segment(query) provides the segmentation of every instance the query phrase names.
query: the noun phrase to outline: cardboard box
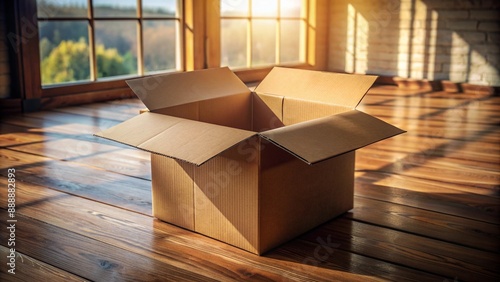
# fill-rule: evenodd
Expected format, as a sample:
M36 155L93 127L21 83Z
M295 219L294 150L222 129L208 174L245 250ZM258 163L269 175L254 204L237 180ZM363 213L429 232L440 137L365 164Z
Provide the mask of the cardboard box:
M261 254L353 208L354 164L356 149L403 132L395 127L355 109L375 80L375 76L340 74L275 67L252 93L229 68L213 69L140 78L127 81L129 86L150 110L96 135L151 152L153 215L159 219L208 236L257 254Z

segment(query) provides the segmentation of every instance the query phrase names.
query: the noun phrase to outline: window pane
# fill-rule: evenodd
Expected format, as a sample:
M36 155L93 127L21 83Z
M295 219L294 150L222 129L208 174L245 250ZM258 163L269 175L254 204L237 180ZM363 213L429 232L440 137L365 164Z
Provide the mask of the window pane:
M221 22L221 66L240 67L247 67L247 20L231 19L224 20L224 18Z
M276 20L252 20L252 66L264 65L268 65L275 64L276 52Z
M39 26L40 66L43 85L76 81L89 80L90 76L90 67L88 39L88 29L86 21L40 21Z
M176 17L178 13L177 10L177 0L142 0L142 9L143 17Z
M144 53L144 64L146 72L176 69L176 22L173 20L169 21L144 21L143 27Z
M37 11L38 17L87 17L87 0L37 0Z
M281 17L300 17L301 15L301 11L302 1L304 0L281 0L280 5L280 11Z
M248 7L249 5L248 0L221 0L220 4L221 6L221 15L222 17L227 16L248 16Z
M277 17L277 0L253 0L252 3L252 17L260 17L264 16L273 17Z
M97 17L137 17L137 0L93 0L94 16Z
M302 32L300 20L282 20L280 28L281 28L280 35L281 33L280 44L280 63L301 62L301 32Z
M97 62L97 77L100 78L112 76L131 74L137 74L137 40L136 21L95 21L95 46Z

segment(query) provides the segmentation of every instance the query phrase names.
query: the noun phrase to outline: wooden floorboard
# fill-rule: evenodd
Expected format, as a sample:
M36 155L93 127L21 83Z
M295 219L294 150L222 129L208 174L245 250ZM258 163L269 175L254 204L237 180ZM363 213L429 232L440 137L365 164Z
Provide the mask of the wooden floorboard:
M388 228L448 242L455 244L492 252L500 252L500 241L497 240L500 234L498 225L446 214L415 207L361 197L357 196L355 199L355 207L346 217L362 222L377 225L381 227Z
M384 262L380 262L358 255L354 255L337 249L336 245L331 243L329 238L325 238L326 245L319 236L307 244L315 248L320 245L322 254L318 258L312 255L320 252L314 251L301 259L307 263L303 270L316 267L322 264L329 248L334 248L343 255L335 254L335 258L329 259L327 267L323 266L313 274L295 273L295 266L282 262L282 259L268 263L264 260L253 260L255 256L244 251L229 247L224 244L184 230L156 221L152 217L135 213L124 214L119 208L73 196L37 185L27 184L17 190L17 198L19 202L19 208L18 213L27 218L42 221L50 225L59 227L77 234L97 240L122 249L171 264L222 280L229 278L237 280L241 279L242 272L254 276L261 276L278 280L283 274L301 280L305 279L322 280L328 281L332 277L349 279L368 274L378 277L403 277L408 276L425 277L428 273L416 271ZM336 273L328 270L348 270L350 265L343 260L347 257L361 266L352 277ZM313 232L287 244L292 246L301 245L305 237L315 236ZM281 251L272 251L269 257L278 257ZM0 178L1 183L7 183L7 178ZM376 263L379 267L373 268L370 263ZM1 204L6 205L6 200ZM199 261L193 265L193 261ZM391 268L391 272L386 271Z
M16 257L17 255L16 269L13 271L14 275L6 273L6 271L0 272L0 281L17 281L21 282L32 281L47 281L62 282L69 281L67 282L76 281L90 281L51 265L33 258L21 252L17 252ZM3 246L0 246L0 255L4 258L10 255L9 249Z
M158 281L166 277L178 281L217 281L182 268L153 259L149 256L143 256L128 251L56 226L18 215L19 229L16 233L17 249L22 253L28 253L35 258L48 264L57 266L67 272L71 272L77 275L93 281ZM6 228L6 222L1 222L0 226L4 231Z
M6 263L0 266L1 281L340 281L499 281L500 254L500 97L477 93L450 93L400 89L394 86L376 86L371 89L358 108L406 130L405 134L357 150L356 160L354 209L261 256L257 256L220 242L155 219L151 215L151 178L149 154L92 135L136 115L145 106L137 99L120 100L3 117L0 126L0 203L1 256L5 258L9 253L6 237L8 168L16 168L16 275L8 274Z
M133 177L125 177L122 175L76 163L60 161L44 157L23 153L11 150L0 150L0 155L3 165L16 168L16 176L24 181L47 186L51 188L98 201L107 203L135 211L147 214L151 214L151 200L150 189L151 185L150 181ZM6 176L7 170L3 170L1 173Z

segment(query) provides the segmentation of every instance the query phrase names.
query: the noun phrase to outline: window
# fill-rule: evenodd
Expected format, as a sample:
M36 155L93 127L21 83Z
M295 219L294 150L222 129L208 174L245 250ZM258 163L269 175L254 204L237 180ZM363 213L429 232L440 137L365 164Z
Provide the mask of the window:
M41 78L43 86L66 83L115 79L122 77L149 74L158 72L182 70L181 55L181 6L178 0L37 0L37 10L39 33L40 65Z
M27 1L7 1L10 17L8 38L13 54L12 83L22 102L20 107L25 111L30 111L106 100L135 97L125 81L132 77L174 71L186 71L225 66L230 66L244 82L260 81L274 65L323 70L327 68L327 46L328 0L97 0L31 0Z
M307 0L221 0L220 10L221 16L221 65L236 68L249 68L263 66L304 63L306 59Z

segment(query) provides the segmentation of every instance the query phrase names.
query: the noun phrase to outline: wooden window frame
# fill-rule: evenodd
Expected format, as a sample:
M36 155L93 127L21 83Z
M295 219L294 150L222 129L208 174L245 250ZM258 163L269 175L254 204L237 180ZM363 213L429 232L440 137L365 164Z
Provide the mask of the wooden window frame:
M327 52L328 34L327 30L328 20L328 0L302 0L305 2L306 22L306 31L305 62L297 64L286 64L283 66L304 69L326 70L327 66ZM220 10L220 0L207 0L207 19L206 23L207 41L206 59L207 63L207 67L220 67L221 57L220 29L221 29L220 23L221 19ZM262 80L275 65L271 66L257 67L245 69L235 69L234 72L245 82L253 82Z
M138 74L114 77L95 79L96 67L93 60L91 60L91 80L48 85L42 85L40 66L39 43L38 21L46 19L38 17L36 0L27 0L14 2L16 34L16 42L15 51L18 55L20 94L23 101L23 109L27 111L64 106L68 105L122 98L135 97L126 84L125 80L143 75L142 64L142 33L138 32ZM186 27L186 15L194 11L186 11L186 2L190 2L190 7L194 7L191 0L180 0L180 13L179 18L162 18L162 20L176 20L180 26L180 33L177 38L180 42L180 67L179 71L184 71L193 68L187 66L187 56L185 52L186 40L184 34ZM92 56L95 52L92 42L93 38L93 31L89 36L89 46ZM142 24L143 17L126 17L127 20L137 20L138 26ZM59 17L53 20L77 20L74 18ZM94 18L90 14L88 20L92 29ZM111 18L103 20L119 20L122 18Z
M42 95L46 92L52 95L52 91L44 91L45 89L58 88L74 84L78 84L93 83L101 81L110 81L121 80L121 76L126 79L133 77L148 75L144 73L144 44L143 31L144 21L174 21L178 27L175 28L180 31L182 16L181 17L183 8L181 4L183 0L178 0L177 7L180 16L176 17L144 17L142 11L141 0L136 0L137 6L137 11L135 16L119 17L100 17L94 15L94 9L89 7L87 11L87 16L75 17L37 17L38 22L45 21L49 22L68 21L87 21L89 28L88 34L90 54L90 77L88 81L79 81L59 83L56 84L42 85ZM95 43L95 22L112 22L120 21L135 22L137 33L137 74L131 74L107 77L101 78L97 78L97 73ZM179 55L176 59L176 70L157 71L160 72L176 72L184 70L183 63L183 48L178 47L182 42L182 32L178 32L176 40L180 44L176 44L176 50ZM94 0L87 0L89 6L93 5Z
M17 77L23 111L29 111L122 98L135 97L124 81L130 77L121 79L90 81L42 88L40 68L38 22L36 7L36 0L13 1L15 37L11 41L14 51L17 55L18 68ZM220 67L220 0L182 0L181 31L182 71L189 71L208 68ZM328 38L327 26L328 18L328 0L307 0L307 46L306 63L292 66L286 66L309 69L325 70L327 65L326 59ZM253 82L261 80L273 67L273 66L241 70L234 71L244 82Z
M247 36L246 47L246 62L244 67L238 67L234 70L245 70L279 65L286 66L300 65L306 63L307 45L307 32L308 4L309 0L301 0L301 14L298 16L281 16L281 5L282 1L288 1L286 0L277 0L277 14L273 16L269 16L253 15L252 8L252 0L248 0L248 15L244 16L220 16L220 21L227 20L242 20L246 21ZM276 28L275 51L274 49L275 59L274 63L254 66L253 61L253 43L259 39L253 37L253 23L260 20L270 20L276 22ZM281 62L281 38L282 40L281 27L283 22L288 20L298 21L304 33L304 38L300 38L300 44L299 49L303 49L299 56L300 58L298 62Z

